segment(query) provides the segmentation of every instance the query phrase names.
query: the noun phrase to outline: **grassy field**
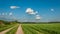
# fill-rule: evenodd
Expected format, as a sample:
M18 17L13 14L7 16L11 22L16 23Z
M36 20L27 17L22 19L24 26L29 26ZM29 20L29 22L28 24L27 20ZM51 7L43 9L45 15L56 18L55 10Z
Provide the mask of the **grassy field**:
M17 30L19 25L16 25L16 26L6 33L7 34L15 34Z
M11 24L13 25L7 24L9 25L0 25L0 32L12 27L17 24Z
M60 23L48 23L50 24L47 23L43 24L45 23L41 24L21 24L22 27L24 34L60 34ZM17 31L18 27L20 24L18 23L14 23L16 24L12 24L2 25L0 23L0 32L10 28L13 27L15 28L13 28L5 34L15 34Z
M60 23L55 23L57 24L22 24L22 27L25 34L60 34Z

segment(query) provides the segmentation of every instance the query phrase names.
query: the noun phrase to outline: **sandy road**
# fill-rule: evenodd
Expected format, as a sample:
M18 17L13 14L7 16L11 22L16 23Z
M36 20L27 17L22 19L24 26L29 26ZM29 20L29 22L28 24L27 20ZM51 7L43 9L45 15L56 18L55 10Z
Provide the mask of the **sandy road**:
M17 26L19 26L17 25L13 27L12 27L1 32L0 33L1 34L5 34L12 29Z
M4 34L12 29L14 27L10 28L1 32L0 33L0 34Z
M22 29L21 24L20 24L17 30L16 34L24 34L23 30Z

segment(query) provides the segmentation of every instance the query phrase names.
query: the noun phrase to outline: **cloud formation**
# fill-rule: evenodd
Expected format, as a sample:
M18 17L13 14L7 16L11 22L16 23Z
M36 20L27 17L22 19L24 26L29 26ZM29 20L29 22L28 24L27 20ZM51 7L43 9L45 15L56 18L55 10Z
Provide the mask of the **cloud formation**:
M41 19L40 15L36 15L36 19Z
M10 6L11 9L21 8L20 7L16 6Z
M27 14L30 14L36 17L34 18L38 20L41 19L40 15L38 15L38 11L36 11L30 8L27 8L26 11Z
M37 14L38 14L38 11L34 12Z
M54 11L54 9L51 9L51 11Z
M13 15L12 11L11 13L10 11L9 16Z
M5 15L3 12L2 15Z
M27 14L35 15L37 12L34 12L34 10L30 8L27 8L26 11Z

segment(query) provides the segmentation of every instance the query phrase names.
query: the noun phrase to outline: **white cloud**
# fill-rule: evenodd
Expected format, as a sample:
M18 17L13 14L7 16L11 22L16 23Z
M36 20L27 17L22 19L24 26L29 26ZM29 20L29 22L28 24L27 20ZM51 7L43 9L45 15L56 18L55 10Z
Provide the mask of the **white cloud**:
M11 9L21 8L20 7L16 6L10 6Z
M38 14L38 11L34 12L37 14Z
M3 12L2 15L5 15Z
M37 15L35 16L39 16L41 15Z
M36 19L41 19L40 15L36 15Z
M31 14L29 13L33 13L34 10L30 9L32 8L27 8L26 11L26 13Z
M37 13L34 12L32 12L28 14L32 14L35 15Z
M11 13L10 11L9 16L13 15L12 11Z
M54 9L51 9L51 11L54 11Z
M0 13L0 15L7 15L7 13Z
M35 13L33 9L29 8L27 8L26 11L27 15L28 14L36 15L35 14L39 12L36 11Z
M40 15L36 15L38 14L38 11L34 11L33 9L29 8L27 8L26 11L27 14L35 15L35 19L37 19L37 20L41 19Z

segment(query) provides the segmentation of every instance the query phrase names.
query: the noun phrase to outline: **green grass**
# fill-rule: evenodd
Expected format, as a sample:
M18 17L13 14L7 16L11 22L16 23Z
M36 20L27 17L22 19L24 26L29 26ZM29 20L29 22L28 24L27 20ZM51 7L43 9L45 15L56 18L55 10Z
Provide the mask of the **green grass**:
M16 24L11 24L13 25L0 25L0 32L5 30L14 26Z
M18 28L18 25L15 26L15 27L6 33L7 34L15 34Z
M33 29L28 26L24 26L23 29L24 27L23 31L24 29L25 31L24 30L25 34L37 34L37 31Z
M56 24L58 23L54 24L22 24L22 27L25 34L60 34L60 23ZM39 32L41 33L38 33Z

